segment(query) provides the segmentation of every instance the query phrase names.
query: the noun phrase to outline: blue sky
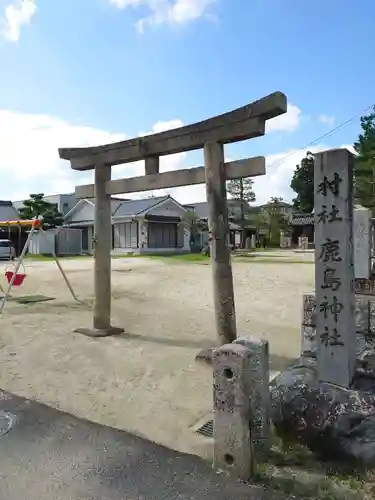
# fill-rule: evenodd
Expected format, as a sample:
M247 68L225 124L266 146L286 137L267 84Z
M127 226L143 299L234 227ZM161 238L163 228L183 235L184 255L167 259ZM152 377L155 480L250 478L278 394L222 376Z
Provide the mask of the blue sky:
M288 187L294 167L301 159L306 145L375 102L373 59L375 37L372 33L375 5L372 0L303 0L0 0L0 49L1 77L0 108L0 168L3 180L0 184L0 199L23 198L35 191L49 193L71 191L75 185L92 181L92 174L71 172L69 164L58 159L57 148L61 146L94 145L186 124L244 105L277 90L283 91L288 97L289 109L287 114L268 123L266 137L226 147L226 156L232 159L265 154L269 167L266 176L256 180L257 203L264 202L271 196L281 196L288 201L294 196ZM351 145L359 133L359 115L347 127L315 143L317 149ZM170 156L163 159L163 171L202 164L201 152ZM204 200L204 185L167 191L184 203ZM114 168L114 177L128 176L143 172L141 163Z

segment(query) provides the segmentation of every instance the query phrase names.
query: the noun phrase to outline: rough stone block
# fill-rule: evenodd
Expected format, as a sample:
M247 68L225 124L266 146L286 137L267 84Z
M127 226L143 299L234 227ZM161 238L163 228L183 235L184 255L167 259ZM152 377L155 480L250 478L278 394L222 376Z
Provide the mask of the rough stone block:
M361 206L354 209L353 214L354 257L354 266L355 278L368 279L371 273L371 210Z
M245 345L235 344L229 344L213 351L212 360L213 364L214 426L214 468L228 471L242 480L250 480L253 474L254 464L254 457L252 444L250 423L251 413L250 403L251 385L251 363L252 353Z
M262 455L268 455L270 444L270 419L269 415L270 411L269 380L269 344L267 340L251 338L250 336L240 335L234 343L242 345L248 348L252 354L250 360L251 386L250 384L251 426L251 434L254 452L256 458Z
M375 281L373 277L368 278L370 279L360 278L355 278L355 293L359 295L371 296L375 296Z
M372 300L356 297L355 304L355 320L356 318L355 327L356 331L359 332L375 335L375 300ZM304 294L303 300L302 326L306 326L316 328L316 323L315 309L316 301L315 296L311 294Z
M303 319L302 324L306 326L314 326L316 325L315 320L315 295L311 294L307 294L303 295Z
M316 356L317 348L315 339L316 333L315 327L311 326L301 325L301 356Z
M355 338L356 348L356 354L357 364L362 358L364 353L372 349L375 344L375 300L370 300L357 297L355 310L356 328ZM316 335L316 329L312 312L315 308L315 295L308 294L303 297L303 318L301 326L301 358L308 357L316 357L317 350ZM305 325L306 318L310 318L308 322L310 326Z
M369 300L356 298L355 312L356 326L356 332L368 333L369 329Z
M375 336L375 300L370 300L369 303L369 334Z

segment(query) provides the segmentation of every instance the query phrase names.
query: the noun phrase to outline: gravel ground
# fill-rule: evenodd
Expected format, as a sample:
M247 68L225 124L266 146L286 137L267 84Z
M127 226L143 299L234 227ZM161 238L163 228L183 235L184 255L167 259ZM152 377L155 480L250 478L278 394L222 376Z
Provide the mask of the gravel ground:
M211 272L209 263L187 263L155 259L135 258L114 259L112 276L113 292L113 325L124 327L126 333L116 338L92 339L73 332L74 328L90 326L92 322L91 304L93 291L93 264L90 257L63 261L63 265L77 294L86 304L74 304L54 262L28 261L25 285L14 290L13 297L39 293L55 297L54 301L24 306L11 301L7 304L0 319L0 388L12 393L39 401L84 418L132 432L178 450L208 456L212 452L210 443L195 434L192 427L211 410L212 392L212 379L210 366L194 361L195 353L215 342ZM280 370L293 358L299 356L302 294L313 290L314 266L305 264L257 262L250 258L251 262L234 262L235 288L238 332L266 338L270 341L271 369Z

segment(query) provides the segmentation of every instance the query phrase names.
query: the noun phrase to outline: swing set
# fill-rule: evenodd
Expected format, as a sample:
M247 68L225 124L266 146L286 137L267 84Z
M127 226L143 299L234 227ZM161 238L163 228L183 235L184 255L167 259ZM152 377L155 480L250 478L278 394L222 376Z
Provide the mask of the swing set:
M28 237L18 258L6 267L4 273L7 283L6 292L0 284L0 291L5 295L0 298L0 314L1 314L10 295L12 288L22 286L27 276L23 262L31 243L33 235L39 232L45 237L45 232L42 226L43 219L40 217L30 220L20 220L0 221L0 227L7 227L8 229L10 245L11 245L11 231L12 227L18 227L19 233L19 251L21 247L21 235L22 227L29 227ZM75 293L63 269L55 251L54 245L52 245L52 256L74 300L80 302ZM11 247L10 249L10 258L11 256Z

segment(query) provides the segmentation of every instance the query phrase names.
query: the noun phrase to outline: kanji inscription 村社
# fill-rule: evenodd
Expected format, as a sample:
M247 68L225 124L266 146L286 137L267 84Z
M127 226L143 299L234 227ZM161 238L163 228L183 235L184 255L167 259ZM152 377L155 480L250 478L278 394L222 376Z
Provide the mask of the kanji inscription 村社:
M314 167L314 193L316 280L316 327L318 343L318 369L320 380L349 387L353 374L355 357L354 290L353 255L352 246L352 204L351 199L352 185L351 162L350 153L345 150L333 150L317 154Z

